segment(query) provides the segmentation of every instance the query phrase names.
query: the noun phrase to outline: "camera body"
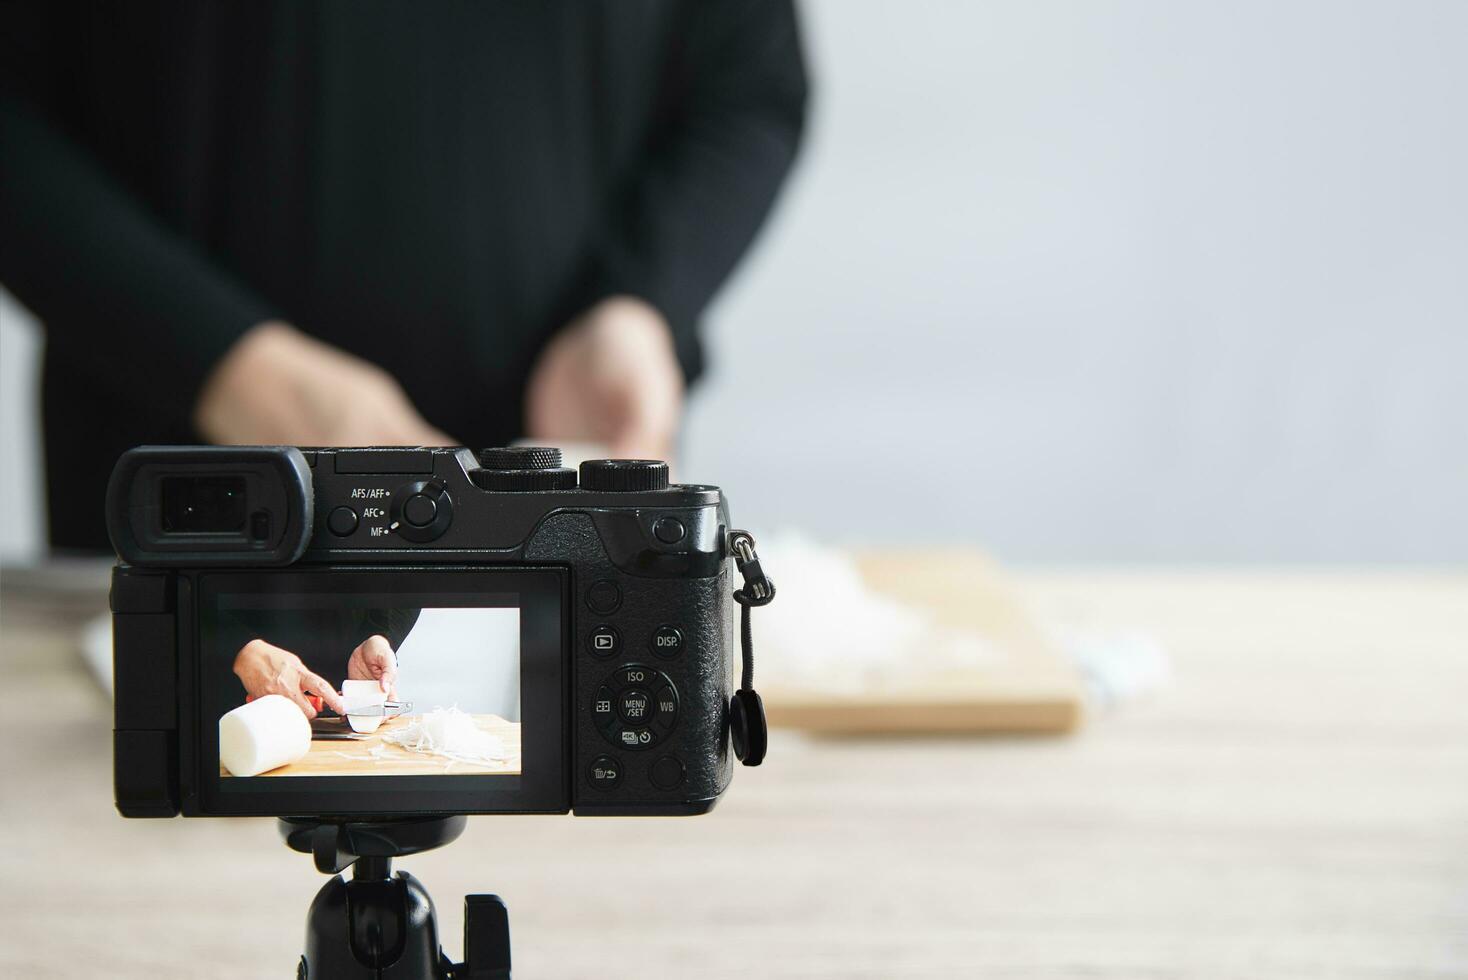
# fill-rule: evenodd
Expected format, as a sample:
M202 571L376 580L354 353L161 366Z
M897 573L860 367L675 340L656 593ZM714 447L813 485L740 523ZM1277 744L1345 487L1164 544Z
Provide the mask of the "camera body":
M580 815L682 815L708 812L730 781L729 703L736 680L726 501L717 486L669 484L664 463L600 459L566 470L556 450L443 448L139 447L120 458L107 490L107 528L120 559L113 576L116 804L126 817L265 815L358 819L460 813L576 813ZM506 759L477 760L411 753L402 741L365 748L363 736L316 732L328 719L314 718L309 761L243 779L221 764L221 718L249 698L243 661L250 643L322 647L320 674L351 672L348 649L373 629L387 635L403 678L438 662L438 689L471 705L495 685L495 708L480 715ZM491 660L515 681L480 683ZM408 637L369 624L408 621ZM332 647L324 639L338 633L349 638Z

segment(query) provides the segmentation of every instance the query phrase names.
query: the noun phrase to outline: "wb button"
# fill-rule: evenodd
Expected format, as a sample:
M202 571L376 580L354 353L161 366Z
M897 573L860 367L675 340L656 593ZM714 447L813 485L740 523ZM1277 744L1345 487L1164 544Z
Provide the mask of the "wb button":
M588 636L588 649L595 656L602 658L610 658L620 651L620 636L616 629L607 625L603 625L594 629Z

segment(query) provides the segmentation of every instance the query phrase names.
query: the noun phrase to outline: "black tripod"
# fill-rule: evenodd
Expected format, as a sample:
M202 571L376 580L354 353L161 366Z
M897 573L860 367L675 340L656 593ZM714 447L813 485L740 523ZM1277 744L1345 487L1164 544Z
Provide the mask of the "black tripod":
M313 854L317 870L334 876L317 894L309 910L305 951L297 966L297 980L510 980L510 949L507 909L496 895L470 895L465 897L464 962L456 965L445 956L439 944L435 908L425 888L410 873L390 871L392 859L447 845L461 835L467 817L461 816L374 822L329 821L303 818L281 818L278 830L292 850ZM352 866L352 881L343 881L336 873Z

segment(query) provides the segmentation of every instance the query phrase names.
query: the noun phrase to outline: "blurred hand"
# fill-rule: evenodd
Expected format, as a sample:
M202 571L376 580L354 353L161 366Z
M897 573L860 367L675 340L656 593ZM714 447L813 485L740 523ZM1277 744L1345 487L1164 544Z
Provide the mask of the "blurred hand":
M383 692L390 700L396 698L395 684L397 672L397 659L389 642L383 635L373 635L356 647L350 656L347 667L347 678L354 680L377 680Z
M368 362L304 334L281 322L266 322L249 329L230 349L205 382L195 407L194 423L201 434L216 444L314 445L323 446L398 445L455 445L452 439L425 422L391 374Z
M659 312L645 302L631 297L612 297L591 308L561 331L544 350L532 371L527 390L527 435L554 446L559 441L607 444L613 457L671 459L681 414L684 387L682 372L675 358L671 331Z
M280 694L293 700L309 720L318 714L303 695L307 692L319 695L325 704L339 714L344 713L344 705L340 696L327 681L307 669L297 655L259 639L254 639L241 648L234 661L233 669L248 695L257 698L270 694Z

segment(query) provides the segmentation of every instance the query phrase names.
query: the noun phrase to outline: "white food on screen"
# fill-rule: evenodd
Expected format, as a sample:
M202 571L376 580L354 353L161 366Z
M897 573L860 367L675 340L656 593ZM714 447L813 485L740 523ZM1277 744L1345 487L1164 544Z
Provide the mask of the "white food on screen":
M354 732L360 734L369 734L376 731L384 719L382 713L371 714L357 713L349 709L347 716L348 724Z
M351 729L358 734L369 734L375 732L385 718L384 706L386 699L378 682L374 680L360 681L349 680L343 682L342 697L345 716Z
M413 718L401 729L385 733L381 740L412 751L436 755L458 762L477 765L491 765L506 761L508 757L502 740L478 727L473 717L455 707L437 708L427 714Z
M311 727L301 709L287 697L273 694L256 699L226 713L219 720L220 763L234 776L253 776L297 761L306 755L311 746Z
M344 700L352 703L373 704L384 704L387 696L382 690L380 682L376 680L349 680L343 680L341 692Z

